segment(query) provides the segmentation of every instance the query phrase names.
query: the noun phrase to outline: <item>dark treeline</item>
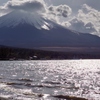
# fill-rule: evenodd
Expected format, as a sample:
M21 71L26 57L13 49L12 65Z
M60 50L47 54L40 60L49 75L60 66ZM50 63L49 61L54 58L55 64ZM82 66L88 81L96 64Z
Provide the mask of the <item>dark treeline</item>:
M50 59L48 60L53 59L98 59L100 58L100 54L89 54L79 53L65 52L61 52L47 51L39 50L25 49L16 48L6 47L2 46L1 48L0 46L0 60L44 60L48 59L46 60Z

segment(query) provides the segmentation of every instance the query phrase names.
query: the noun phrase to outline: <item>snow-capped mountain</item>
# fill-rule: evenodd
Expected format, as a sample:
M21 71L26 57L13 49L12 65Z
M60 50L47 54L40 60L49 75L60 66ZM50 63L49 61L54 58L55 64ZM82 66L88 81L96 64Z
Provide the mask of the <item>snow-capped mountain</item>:
M12 12L1 17L0 18L0 45L3 45L17 47L29 48L42 47L100 47L100 37L86 33L81 33L70 30L50 20L42 15L40 15L37 13L32 14L24 12L25 11L15 11L17 12Z
M43 16L38 14L39 13L34 12L34 15L33 13L29 13L24 11L14 11L0 18L0 27L12 27L13 28L19 25L19 24L23 24L28 23L26 24L32 25L38 29L44 28L45 29L49 30L50 25L51 24L46 22L44 17Z

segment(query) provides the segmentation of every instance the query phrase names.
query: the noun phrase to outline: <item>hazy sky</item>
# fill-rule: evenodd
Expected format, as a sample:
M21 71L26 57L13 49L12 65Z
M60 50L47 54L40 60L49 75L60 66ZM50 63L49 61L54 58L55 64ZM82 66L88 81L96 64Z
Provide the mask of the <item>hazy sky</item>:
M71 7L73 11L73 13L75 13L81 8L83 4L86 4L90 6L95 9L99 10L100 12L100 0L43 0L49 5L47 6L51 5L55 5L56 6L61 4L65 4ZM0 0L0 5L2 5L8 1L10 0ZM18 0L16 0L16 1L17 1Z
M58 5L62 4L66 4L70 6L74 12L75 11L76 11L80 8L82 8L80 7L84 4L87 4L92 7L98 10L100 10L100 0L46 0L44 1L48 2L48 4Z
M47 12L46 11L45 15L47 14L48 15L49 13L49 17L53 20L62 25L71 29L76 30L82 32L95 34L100 36L100 0L4 0L0 0L0 6L3 6L1 7L0 8L0 16L1 16L6 13L10 11L8 10L14 10L14 11L23 9L23 10L25 9L29 11L29 10L33 11L31 10L35 9L34 11L38 9L39 6L40 8L39 10L41 10L41 8L42 8L46 10ZM32 1L32 3L31 5L27 2ZM22 3L24 4L19 3L19 1L20 1L24 2ZM16 1L17 2L20 4L18 5L16 5ZM33 3L36 1L38 3ZM11 1L10 3L7 1ZM4 4L5 2L5 6Z
M100 0L43 0L49 4L58 5L62 4L66 4L75 9L72 10L80 8L82 5L82 4L86 4L85 3L94 8L100 10ZM0 5L2 5L2 4L7 2L9 0L0 0ZM17 1L18 0L16 0L16 1Z

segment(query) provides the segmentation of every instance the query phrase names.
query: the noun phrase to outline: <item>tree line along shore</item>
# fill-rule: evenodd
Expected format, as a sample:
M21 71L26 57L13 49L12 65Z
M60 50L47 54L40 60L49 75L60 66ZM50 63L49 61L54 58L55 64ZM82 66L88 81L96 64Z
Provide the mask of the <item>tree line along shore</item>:
M17 48L11 47L1 46L0 49L0 60L50 60L57 59L55 60L60 59L100 59L100 54L90 53L85 53L81 52L83 53L69 52L63 52L49 51L39 50L31 49Z

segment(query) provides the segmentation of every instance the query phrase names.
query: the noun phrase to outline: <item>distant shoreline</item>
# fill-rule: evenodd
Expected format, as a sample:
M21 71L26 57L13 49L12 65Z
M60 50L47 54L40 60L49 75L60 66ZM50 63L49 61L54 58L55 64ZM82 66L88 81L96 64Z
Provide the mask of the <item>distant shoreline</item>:
M0 49L0 60L7 60L11 61L16 60L22 60L20 61L25 60L72 60L87 59L100 59L100 50L99 50L100 48L94 48L96 47L90 48L89 48L84 49L80 47L81 48L71 47L62 47L63 50L64 48L65 50L66 51L62 51L61 52L61 47L54 47L55 48L51 50L51 49L52 48L48 47L44 49L45 48L34 49L30 49L18 48L3 46L1 46ZM57 52L56 49L59 49ZM87 51L85 50L87 49ZM44 50L41 50L42 49Z

